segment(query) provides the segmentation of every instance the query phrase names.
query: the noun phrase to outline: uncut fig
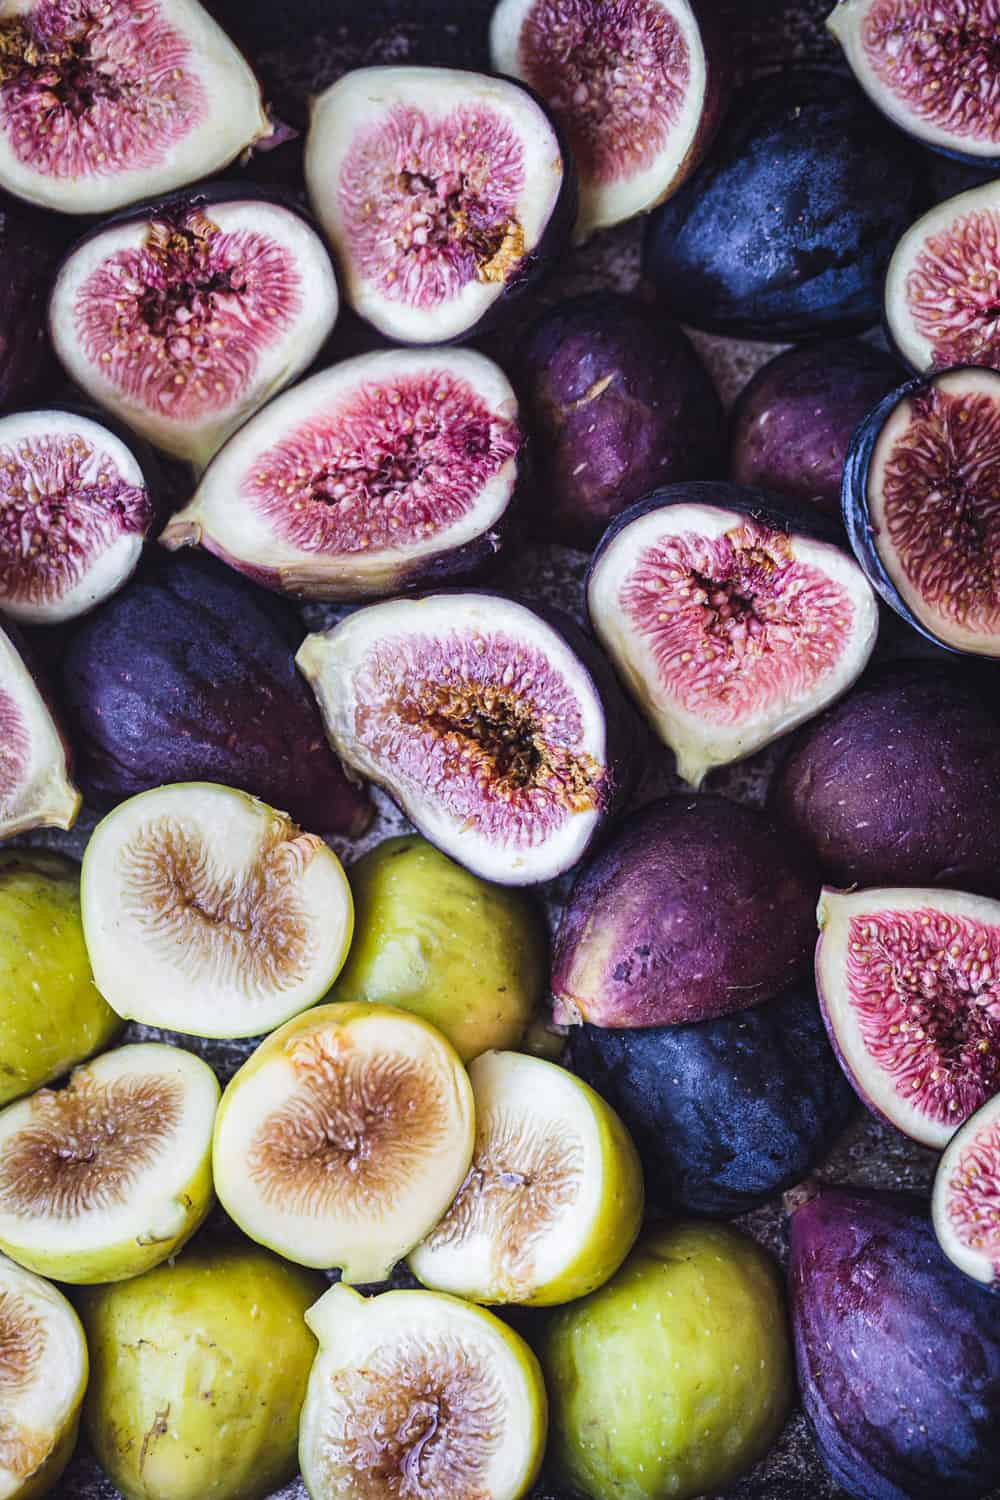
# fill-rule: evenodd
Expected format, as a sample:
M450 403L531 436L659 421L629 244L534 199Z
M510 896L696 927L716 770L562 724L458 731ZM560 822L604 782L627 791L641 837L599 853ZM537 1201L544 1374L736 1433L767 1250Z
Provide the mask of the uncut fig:
M25 655L21 637L0 629L0 840L38 827L72 828L81 804L80 793L70 779L70 751L34 671L33 661Z
M905 1194L822 1187L792 1195L790 1292L800 1392L824 1461L835 1482L857 1500L986 1500L1000 1472L1000 1327L991 1298L949 1263L938 1247L924 1202Z
M44 213L32 209L4 196L0 198L0 408L5 410L36 397L54 368L46 332L46 302L56 263L68 237L62 225Z
M1000 1294L1000 1094L999 1090L955 1133L940 1160L934 1182L932 1209L934 1229L941 1247L952 1262L969 1277Z

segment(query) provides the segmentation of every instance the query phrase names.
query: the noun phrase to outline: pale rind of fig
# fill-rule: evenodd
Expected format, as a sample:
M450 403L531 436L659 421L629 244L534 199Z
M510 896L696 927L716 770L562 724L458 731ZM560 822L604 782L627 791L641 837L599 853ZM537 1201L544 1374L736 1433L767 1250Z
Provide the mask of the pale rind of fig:
M254 75L242 55L197 0L104 0L13 0L0 22L3 63L3 98L0 113L0 187L35 204L66 214L100 214L209 176L272 131Z
M266 406L228 442L203 475L191 501L171 519L159 540L170 549L197 544L261 584L295 596L323 600L357 601L396 593L409 582L484 562L500 549L499 527L515 493L521 439L515 393L500 368L484 355L466 349L385 349L350 359L316 374Z
M320 1268L339 1267L346 1283L379 1282L429 1232L458 1192L471 1162L475 1134L473 1088L457 1054L442 1033L412 1014L386 1006L344 1003L319 1005L282 1026L259 1046L226 1088L217 1117L213 1154L215 1186L225 1210L248 1236L298 1264Z
M642 1170L635 1146L618 1116L590 1086L553 1062L515 1052L490 1051L468 1065L475 1100L476 1144L472 1165L455 1201L428 1237L409 1255L409 1267L426 1287L478 1302L545 1306L567 1302L594 1291L613 1274L629 1252L641 1226L644 1200Z
M38 827L72 828L83 800L70 778L67 746L31 671L10 637L0 628L0 840Z
M817 991L832 1044L852 1086L870 1109L915 1141L941 1151L962 1124L1000 1089L1000 902L967 893L942 889L884 888L848 892L825 888L817 910L820 935L816 953Z
M317 836L303 833L287 815L236 789L204 782L188 782L153 789L124 801L97 825L84 856L81 885L83 926L96 984L107 1002L124 1018L206 1037L258 1036L320 1000L332 985L346 957L354 925L350 888L338 857Z
M593 627L628 690L660 738L675 752L679 776L696 788L713 769L744 758L819 713L854 684L870 658L878 633L878 610L873 590L847 550L753 513L753 493L724 485L698 484L664 489L614 522L594 555L587 586L587 605ZM744 511L726 503L751 501Z
M1000 1291L1000 1091L987 1101L952 1137L937 1166L932 1199L932 1218L939 1245L952 1262L964 1273L994 1291Z
M310 366L334 326L340 304L335 276L326 246L305 217L287 206L236 187L207 185L203 190L110 221L83 238L65 258L51 293L48 316L52 344L67 374L91 397L159 449L200 469L249 416Z
M211 1140L220 1089L212 1069L201 1058L179 1047L155 1043L139 1043L117 1048L74 1070L65 1088L44 1089L0 1111L0 1248L25 1267L65 1283L111 1282L140 1274L175 1254L202 1223L212 1205Z
M87 1345L77 1313L63 1295L46 1281L0 1254L0 1500L38 1500L55 1488L73 1453L79 1425L80 1409L87 1385L89 1367Z
M538 1361L522 1337L486 1310L441 1293L400 1289L365 1298L343 1284L332 1286L305 1316L321 1345L310 1375L300 1428L300 1464L310 1500L340 1500L363 1495L369 1500L389 1500L404 1494L484 1500L519 1500L531 1488L541 1463L547 1431L547 1399Z

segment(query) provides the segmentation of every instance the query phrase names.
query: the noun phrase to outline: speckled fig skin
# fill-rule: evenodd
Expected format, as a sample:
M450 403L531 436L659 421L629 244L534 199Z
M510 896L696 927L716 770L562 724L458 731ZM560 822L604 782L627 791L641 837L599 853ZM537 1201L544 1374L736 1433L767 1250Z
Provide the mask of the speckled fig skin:
M990 1491L1000 1472L1000 1328L994 1299L951 1265L937 1244L925 1202L905 1194L810 1186L790 1195L790 1292L800 1391L824 1461L835 1481L857 1500L976 1500Z

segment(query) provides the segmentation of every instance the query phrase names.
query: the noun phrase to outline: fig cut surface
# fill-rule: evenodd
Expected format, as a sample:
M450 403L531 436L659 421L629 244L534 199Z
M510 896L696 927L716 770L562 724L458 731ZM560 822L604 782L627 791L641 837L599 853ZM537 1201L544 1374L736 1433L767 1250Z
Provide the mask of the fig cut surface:
M29 667L11 637L0 628L0 840L38 827L72 828L81 804L81 796L70 779L67 745Z
M1000 1292L1000 1089L954 1134L942 1157L935 1177L932 1205L934 1227L940 1246L958 1268L994 1292Z

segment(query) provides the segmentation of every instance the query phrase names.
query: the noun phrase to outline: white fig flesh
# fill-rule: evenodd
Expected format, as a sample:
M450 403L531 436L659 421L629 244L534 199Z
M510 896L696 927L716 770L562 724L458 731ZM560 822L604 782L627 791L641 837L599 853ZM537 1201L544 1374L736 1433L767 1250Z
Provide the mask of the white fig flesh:
M932 1203L934 1228L943 1251L961 1271L991 1289L1000 1291L1000 1091L974 1114L954 1135L940 1161L935 1178Z
M0 840L39 827L71 828L81 805L81 796L70 780L67 751L58 727L29 670L10 637L0 630Z

